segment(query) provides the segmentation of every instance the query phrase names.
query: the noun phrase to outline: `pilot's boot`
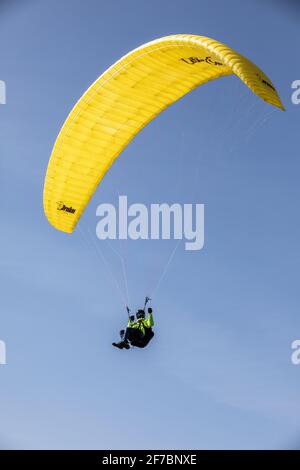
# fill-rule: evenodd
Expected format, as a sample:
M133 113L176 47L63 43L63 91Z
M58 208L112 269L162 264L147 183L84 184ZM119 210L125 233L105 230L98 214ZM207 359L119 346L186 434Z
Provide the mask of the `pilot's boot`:
M130 345L128 341L123 341L123 340L117 343L112 343L112 345L120 349L123 349L124 348L128 350L129 348L130 350Z

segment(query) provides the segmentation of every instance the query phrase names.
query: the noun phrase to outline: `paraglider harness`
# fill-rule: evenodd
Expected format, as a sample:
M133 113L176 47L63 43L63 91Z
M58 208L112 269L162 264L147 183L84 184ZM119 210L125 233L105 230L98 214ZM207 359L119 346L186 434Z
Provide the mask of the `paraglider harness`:
M142 348L146 347L152 338L153 338L154 334L152 327L144 327L145 332L143 336L139 339L134 339L130 341L130 345L133 346L137 347ZM146 297L143 309L144 313L148 303L151 299L148 297ZM126 308L128 315L130 321L131 319L130 310L128 306L126 306Z

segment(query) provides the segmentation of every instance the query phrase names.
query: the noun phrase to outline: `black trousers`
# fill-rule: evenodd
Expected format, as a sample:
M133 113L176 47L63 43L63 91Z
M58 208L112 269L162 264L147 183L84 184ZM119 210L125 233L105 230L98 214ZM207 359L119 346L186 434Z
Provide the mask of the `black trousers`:
M127 328L125 332L124 341L129 341L132 343L138 342L142 340L144 336L142 332L138 329L137 328L133 328L127 327Z
M136 328L132 328L128 327L125 332L124 341L130 341L130 343L134 346L138 347L143 348L148 344L153 337L154 333L151 328L146 328L145 330L145 334L143 334L140 330Z

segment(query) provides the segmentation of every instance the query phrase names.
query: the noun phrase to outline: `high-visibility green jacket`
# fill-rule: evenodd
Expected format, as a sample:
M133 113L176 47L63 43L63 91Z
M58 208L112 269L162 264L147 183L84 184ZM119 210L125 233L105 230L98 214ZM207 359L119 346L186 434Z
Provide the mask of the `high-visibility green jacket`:
M145 334L145 328L152 328L150 327L154 326L154 322L153 315L149 313L146 319L139 319L133 322L130 319L127 326L130 328L135 328L139 329L142 333L144 336Z

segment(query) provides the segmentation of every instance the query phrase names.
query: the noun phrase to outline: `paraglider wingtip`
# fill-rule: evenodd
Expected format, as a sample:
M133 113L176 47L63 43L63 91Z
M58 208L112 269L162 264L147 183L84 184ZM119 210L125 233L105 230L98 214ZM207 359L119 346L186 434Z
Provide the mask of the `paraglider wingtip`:
M283 104L281 100L280 101L280 97L278 100L278 104L277 102L276 105L280 110L285 111L286 111L286 109Z

